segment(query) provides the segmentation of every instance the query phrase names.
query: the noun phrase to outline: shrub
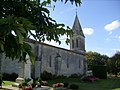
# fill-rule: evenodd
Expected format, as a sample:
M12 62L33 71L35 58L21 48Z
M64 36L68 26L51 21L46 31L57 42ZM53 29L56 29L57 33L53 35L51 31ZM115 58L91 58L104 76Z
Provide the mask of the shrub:
M107 77L107 70L106 66L100 65L95 65L97 66L93 66L93 71L92 69L93 75L94 76L95 76L101 79L106 79Z
M14 81L15 81L18 76L18 74L14 73L10 74L6 73L3 73L3 80Z
M120 72L118 72L118 75L120 75Z
M68 77L70 78L76 78L80 77L76 74L72 74L72 75Z
M88 76L86 77L85 77L81 80L86 81L93 81L91 82L96 81L100 79L94 76Z
M43 71L42 75L41 73L41 79L44 81L51 80L53 76L52 74L46 71Z
M13 72L10 76L12 77L11 80L15 81L16 79L17 77L18 79L18 74L14 73Z
M69 83L65 82L63 84L65 85L62 87L67 88L68 88Z
M58 75L60 76L52 77L58 79L59 78L60 80L60 78L64 79L68 77L63 75L62 75Z
M2 74L0 74L0 90L2 87L2 83L6 84L3 82L2 75Z
M70 89L79 89L79 86L75 84L71 84L70 87Z
M70 78L79 78L83 76L84 75L72 74L72 75L68 77Z
M57 78L61 79L60 78L64 79L68 77L63 75L60 75L56 76L58 75L53 75L50 73L46 71L43 71L43 73L41 73L40 78L41 76L41 80L45 81L55 79L59 79Z

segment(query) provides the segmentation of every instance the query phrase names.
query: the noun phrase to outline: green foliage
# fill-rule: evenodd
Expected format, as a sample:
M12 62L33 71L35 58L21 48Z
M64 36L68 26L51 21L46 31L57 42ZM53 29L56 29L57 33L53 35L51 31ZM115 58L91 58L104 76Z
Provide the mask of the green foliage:
M19 85L19 88L23 87L28 86L28 83L26 82L21 82L23 83Z
M13 85L15 82L11 81L5 81L4 79L3 83L4 82L3 86Z
M24 42L26 42L25 40L30 38L31 35L35 40L40 42L43 41L47 40L49 41L53 40L59 43L60 45L61 41L60 42L59 37L66 34L67 36L66 42L68 45L69 41L69 37L72 33L71 29L67 26L67 29L65 29L65 25L63 24L58 24L55 20L50 17L50 13L47 7L52 1L50 0L45 1L45 0L42 1L38 0L4 0L0 1L0 53L5 53L7 57L8 57L12 59L18 59L21 61L25 61L25 58L27 54L30 56L30 59L33 64L35 60L35 57L31 49L31 46L28 44ZM75 1L76 6L81 4L81 0L70 0L70 2L73 4ZM65 0L65 3L69 1L68 0ZM55 2L58 0L52 0ZM60 0L62 1L64 0Z
M43 81L50 80L53 78L53 75L50 73L46 71L43 71L43 73L41 73L41 78Z
M109 68L112 72L114 74L117 76L117 73L120 72L120 52L116 52L115 55L113 55L110 59L109 64Z
M49 80L58 79L62 78L60 79L66 79L68 77L63 75L60 75L56 76L58 75L53 75L53 74L46 71L43 71L43 73L41 73L40 78L41 76L41 80L45 81Z
M61 79L57 79L49 80L48 84L51 86L55 83L61 82L61 83L65 81L69 82L69 85L74 84L72 83L79 85L79 89L77 90L119 90L120 88L120 78L119 77L115 78L116 77L113 77L105 79L100 79L99 81L91 83L92 82L84 82L80 80L82 79L78 78L77 79L73 78Z
M14 81L15 81L18 76L18 74L14 73L10 74L6 73L3 73L3 80Z
M95 76L101 79L106 79L107 77L107 67L102 65L95 65L97 66L93 66L93 71L92 69L93 75L94 76Z
M2 78L2 74L0 74L0 88L2 88L2 84L4 83L5 84Z
M20 17L16 17L12 15L13 16L7 16L3 18L0 19L0 47L1 45L0 49L0 53L3 53L3 51L6 55L6 57L10 57L12 59L18 58L20 61L23 60L25 61L25 56L28 54L30 57L32 63L34 60L34 55L33 55L31 46L27 43L25 42L26 36L27 38L28 29L31 29L26 27L30 27L29 21L27 21L27 19ZM12 33L13 31L15 34L15 35Z
M67 76L61 75L55 76L57 75L53 75L53 79L55 79L59 78L60 80L60 78L65 79L67 78Z
M70 78L80 78L84 75L73 74L68 77Z
M73 89L78 90L79 88L80 87L76 84L71 84L70 87L70 89Z
M101 55L100 53L89 51L88 53L87 51L86 57L88 61L88 69L91 70L93 65L107 65L109 57L106 55Z

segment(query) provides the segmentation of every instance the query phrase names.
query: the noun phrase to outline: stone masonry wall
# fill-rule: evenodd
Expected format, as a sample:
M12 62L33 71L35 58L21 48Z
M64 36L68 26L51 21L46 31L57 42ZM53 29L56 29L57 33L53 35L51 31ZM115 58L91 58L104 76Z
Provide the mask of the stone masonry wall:
M50 72L53 74L61 75L65 75L68 76L72 74L83 74L84 72L84 66L83 64L85 57L84 55L81 55L77 53L71 52L71 51L59 48L48 45L44 45L40 44L40 46L39 44L40 50L37 50L42 53L40 57L41 57L41 60L39 61L41 66L41 70L38 69L40 69L38 63L36 66L35 64L36 71L41 71L41 72L45 71Z
M73 52L73 51L68 50L64 49L49 45L45 44L40 44L40 43L38 44L31 44L31 46L32 46L34 50L33 50L36 56L36 60L37 60L35 63L34 67L31 71L35 73L35 77L39 77L40 75L40 73L44 72L42 71L47 71L53 74L69 76L72 74L83 74L84 72L84 63L83 65L85 58L85 56L81 54ZM3 54L2 61L2 72L5 73L14 73L18 74L19 70L19 68L18 61L16 60L12 61L11 59L7 58L6 59L4 55ZM38 46L38 48L35 47Z
M18 64L18 60L13 60L13 61L10 59L5 57L5 55L3 53L2 60L2 65L1 63L2 68L0 69L2 69L2 73L7 73L11 74L14 73L18 74L19 69Z

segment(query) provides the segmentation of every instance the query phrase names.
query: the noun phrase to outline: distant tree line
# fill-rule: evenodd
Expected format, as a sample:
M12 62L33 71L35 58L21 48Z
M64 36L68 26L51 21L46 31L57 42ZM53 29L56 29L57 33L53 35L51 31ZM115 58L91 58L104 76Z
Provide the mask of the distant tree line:
M118 74L119 71L120 73L120 52L119 51L115 53L112 57L108 57L107 55L101 55L100 53L89 51L88 53L87 51L86 58L87 56L88 66L88 70L92 70L92 66L95 65L106 65L107 67L107 72L110 73L114 74L116 77Z

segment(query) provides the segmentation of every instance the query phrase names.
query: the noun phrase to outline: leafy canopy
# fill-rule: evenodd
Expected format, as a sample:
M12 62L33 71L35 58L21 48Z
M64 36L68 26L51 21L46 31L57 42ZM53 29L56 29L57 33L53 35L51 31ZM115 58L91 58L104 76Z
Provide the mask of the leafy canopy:
M44 1L44 0L41 2L38 0L1 0L0 3L0 53L5 53L7 57L9 57L13 59L17 58L18 59L21 61L25 61L25 60L27 53L30 57L31 62L33 62L35 61L35 57L32 51L32 48L25 40L30 38L30 36L34 37L35 40L40 42L43 41L47 40L49 41L53 40L57 42L61 43L59 39L60 36L66 34L67 36L67 38L72 32L71 30L68 26L66 30L64 27L66 26L63 24L58 24L55 20L50 17L50 13L48 9L47 10L47 5L51 3L51 0ZM76 7L78 3L80 6L81 1L79 0L70 0L73 5L73 1L74 3L75 1ZM68 37L65 42L68 43L69 41ZM52 0L56 2L58 0ZM69 0L66 0L65 3L68 1Z
M91 69L92 69L92 66L95 65L107 65L109 57L106 55L101 55L100 53L96 52L88 51L90 52L87 52L86 56L88 63L88 68Z

